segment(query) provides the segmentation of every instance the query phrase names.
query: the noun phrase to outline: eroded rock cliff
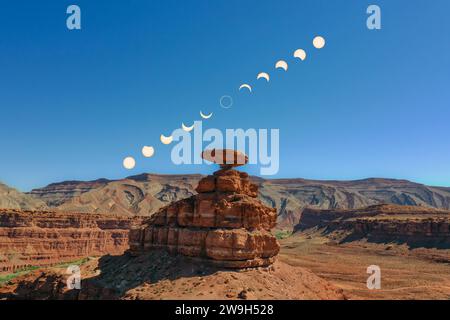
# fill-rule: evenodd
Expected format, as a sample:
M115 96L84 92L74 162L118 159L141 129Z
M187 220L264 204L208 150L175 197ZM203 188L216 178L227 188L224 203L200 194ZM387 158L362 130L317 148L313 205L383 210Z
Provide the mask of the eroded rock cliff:
M386 243L391 242L402 243L406 243L412 246L446 248L450 248L450 211L429 208L409 206L381 205L368 206L369 207L352 210L325 210L305 209L299 223L294 230L299 231L303 231L314 228L320 230L327 234L335 234L340 233L341 241L349 241L363 238L373 242L381 242Z
M78 214L38 211L0 210L0 272L7 272L31 266L48 265L78 259L84 257L111 254L122 254L128 247L128 236L129 230L134 223L138 223L139 220L124 217L89 214Z

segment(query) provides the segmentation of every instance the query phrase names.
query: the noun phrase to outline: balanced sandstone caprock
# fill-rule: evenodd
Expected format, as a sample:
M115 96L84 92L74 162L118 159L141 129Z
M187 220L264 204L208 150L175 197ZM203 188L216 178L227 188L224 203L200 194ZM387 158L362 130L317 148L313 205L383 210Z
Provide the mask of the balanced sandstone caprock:
M130 253L134 255L153 249L163 249L175 254L179 254L206 259L221 266L231 268L241 268L265 266L272 264L280 248L276 238L269 232L275 225L277 216L276 209L265 206L257 197L257 186L251 183L247 173L236 171L232 167L247 163L247 158L244 154L230 150L206 150L201 156L221 165L222 169L200 180L196 190L198 194L182 200L175 202L159 211L137 228L130 230ZM220 163L217 159L219 153L227 163Z

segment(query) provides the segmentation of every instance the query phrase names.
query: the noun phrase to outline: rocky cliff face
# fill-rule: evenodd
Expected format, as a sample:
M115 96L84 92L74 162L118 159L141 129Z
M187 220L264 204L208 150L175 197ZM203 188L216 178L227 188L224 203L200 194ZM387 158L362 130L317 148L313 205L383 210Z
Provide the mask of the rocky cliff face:
M251 183L248 174L227 168L216 172L212 175L200 180L197 190L198 194L172 204L162 209L154 215L140 227L130 231L130 252L136 255L152 249L165 249L171 252L193 257L208 259L221 266L233 268L240 268L271 265L280 248L276 238L269 232L276 224L276 210L262 204L257 198L257 186Z
M276 208L278 213L278 228L291 228L297 224L304 208L327 209L354 209L382 203L450 209L450 188L431 187L403 180L383 179L370 179L351 181L320 181L300 179L280 179L268 180L252 177L252 181L259 186L259 196L266 205ZM198 175L157 175L145 174L115 181L101 180L90 182L69 182L53 184L45 188L33 190L30 195L44 201L51 207L55 207L59 210L82 212L111 213L148 216L154 213L171 202L190 197L196 193L195 188L202 176Z
M370 207L353 210L323 210L305 209L299 223L295 228L295 231L300 232L314 228L322 231L326 234L336 236L343 242L355 240L364 238L372 242L381 242L386 243L391 242L402 243L406 243L412 246L446 248L450 248L450 211L408 206L382 205L369 206Z
M124 217L110 217L101 215L85 214L72 214L42 211L0 210L0 272L12 271L18 269L31 266L45 265L78 259L84 257L109 254L122 254L128 247L128 232L132 225L139 221Z
M353 231L352 238L362 238L366 237L370 242L392 242L407 243L413 246L445 248L450 248L450 217L416 218L412 217L407 219L381 218L376 220L359 218L345 221L344 223L340 223L333 221L330 225L330 229L345 229Z

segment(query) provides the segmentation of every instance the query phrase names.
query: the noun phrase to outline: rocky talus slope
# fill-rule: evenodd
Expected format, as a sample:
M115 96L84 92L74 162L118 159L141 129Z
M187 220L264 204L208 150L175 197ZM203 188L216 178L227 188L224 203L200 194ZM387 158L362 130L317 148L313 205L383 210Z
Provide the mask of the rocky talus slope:
M248 174L227 168L201 179L196 190L199 194L176 202L164 208L145 221L143 225L130 231L130 253L137 255L152 249L165 249L171 252L193 257L205 258L223 267L236 268L267 266L271 264L279 251L279 244L270 231L275 226L277 214L274 208L267 207L257 199L257 186L251 183Z
M129 230L134 223L139 223L138 219L132 219L121 216L109 216L89 214L76 214L40 211L0 210L0 272L9 272L32 266L47 265L69 261L90 256L98 256L108 254L121 254L128 249L128 236Z

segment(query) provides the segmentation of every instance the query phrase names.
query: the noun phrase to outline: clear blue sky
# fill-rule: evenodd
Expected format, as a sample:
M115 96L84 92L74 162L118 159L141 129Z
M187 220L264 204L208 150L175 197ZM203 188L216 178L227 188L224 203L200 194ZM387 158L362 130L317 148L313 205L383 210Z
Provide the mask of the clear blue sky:
M183 122L188 124L197 119L199 110L215 113L204 126L222 128L280 128L280 170L277 177L299 177L319 179L354 179L370 177L403 178L427 184L450 186L450 20L450 2L446 0L424 1L298 0L284 1L210 0L112 1L108 0L40 1L3 1L0 10L0 181L25 191L52 182L70 179L118 178L143 172L169 173L192 172L208 173L214 169L209 166L174 166L169 159L170 148L159 143L159 134L169 134ZM80 5L82 12L82 31L69 31L66 27L66 7L71 4ZM366 28L366 9L369 4L378 4L382 10L382 31L371 31ZM235 98L233 107L227 110L220 108L218 100L225 93ZM327 39L326 47L319 51L312 47L311 40L318 33ZM291 55L296 48L303 48L309 53L306 62L295 62ZM154 145L157 153L149 160L139 155L142 145ZM129 154L137 159L136 168L129 171L122 168L122 159ZM235 89L243 82L251 82L255 86L253 95L240 93ZM274 62L284 58L291 65L287 73L273 70ZM269 84L254 81L256 74L264 69L273 75ZM249 173L258 173L257 167L247 166Z

